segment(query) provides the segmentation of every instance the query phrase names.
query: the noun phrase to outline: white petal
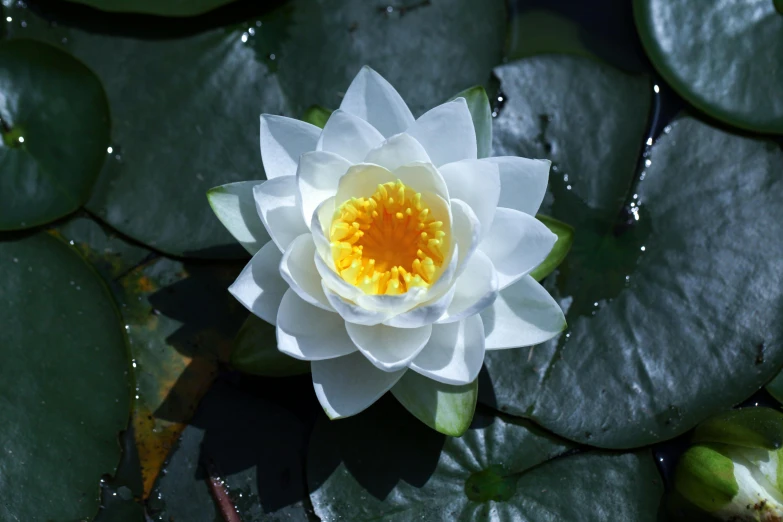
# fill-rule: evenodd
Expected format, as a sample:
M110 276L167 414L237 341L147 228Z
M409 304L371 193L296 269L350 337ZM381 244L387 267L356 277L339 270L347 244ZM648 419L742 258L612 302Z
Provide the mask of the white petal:
M464 201L472 208L481 224L482 235L490 229L497 207L501 189L498 165L482 160L464 160L444 165L439 169L448 187L450 197Z
M548 182L551 160L531 159L516 157L494 157L480 160L493 163L499 166L501 190L498 206L517 210L533 216L537 213L545 195Z
M487 233L478 248L489 256L498 274L500 289L507 287L529 273L545 260L557 240L557 236L533 216L512 209L498 208L491 228Z
M404 369L394 372L385 372L377 369L359 352L339 358L312 362L311 367L314 388L319 402L330 419L337 419L352 416L366 409L394 386L408 369Z
M318 127L298 120L281 116L262 114L260 118L260 142L262 161L266 175L269 180L283 176L295 176L299 158L303 153L315 150L321 131Z
M301 212L296 203L296 176L285 176L266 181L259 185L254 186L253 192L257 210L267 231L282 253L294 239L300 235L309 231L303 220Z
M358 348L371 363L380 369L387 372L395 371L404 368L418 355L429 340L432 329L431 325L408 329L395 328L383 325L368 326L346 323L345 326L351 339Z
M331 256L331 251L330 242L327 235L328 231L334 212L334 197L327 199L320 204L314 213L310 227L317 251L321 258L323 260L333 267L334 263Z
M423 147L415 138L406 133L401 133L393 136L380 145L369 152L362 163L376 164L392 171L403 165L416 162L423 163L431 163L430 159Z
M464 98L461 97L432 109L420 117L406 132L415 138L424 148L436 167L465 159L477 159L477 153L476 136L471 115L466 102Z
M345 174L352 164L343 157L333 153L324 151L314 151L302 154L296 176L298 187L297 195L299 205L301 209L305 223L309 225L318 206L326 199L335 196L340 178Z
M458 249L459 258L454 277L457 278L461 275L470 259L473 255L479 245L481 232L481 226L476 215L467 203L457 199L451 199L451 208L453 221L452 230L452 235Z
M301 299L293 290L289 289L285 294L280 305L277 318L277 343L280 351L297 359L313 361L339 357L353 352L357 349L347 334L344 326L344 322L339 315L311 305Z
M396 180L391 172L381 166L361 163L350 167L347 172L339 181L338 189L335 198L335 205L338 206L353 197L369 197L376 191L377 185Z
M311 234L301 234L289 246L283 256L279 266L281 276L297 294L300 298L310 304L324 309L328 311L333 311L323 291L321 284L321 277L316 269L314 261L315 247Z
M335 270L333 262L328 264L319 253L315 253L314 260L316 268L324 284L327 288L348 300L356 302L360 295L364 295L360 289L344 280Z
M417 328L435 323L446 311L453 299L455 287L451 286L448 291L438 298L428 303L423 303L407 312L392 317L383 322L386 325L398 328Z
M341 104L340 109L355 115L370 123L382 134L386 137L405 131L414 121L413 116L404 101L391 84L369 67L365 66L356 76L349 87Z
M563 312L546 290L530 276L525 276L520 281L500 292L496 301L481 313L484 324L486 338L485 345L487 350L529 346L545 342L562 332L567 326Z
M210 189L207 193L208 200L214 212L221 222L237 241L253 256L270 238L257 212L253 192L253 186L263 183L263 181L246 181L227 184Z
M352 163L358 163L362 161L369 151L384 141L384 137L370 124L361 118L342 110L336 110L332 114L326 124L316 146L316 150L321 150L338 154Z
M367 310L356 304L342 297L331 290L324 283L323 290L330 304L346 322L370 326L379 324L389 317L388 313Z
M397 168L393 172L395 179L398 179L406 185L417 192L435 194L447 201L450 199L449 191L446 183L440 172L430 163L410 163Z
M245 267L235 281L229 288L229 292L252 313L271 324L275 324L279 306L284 294L288 289L288 285L281 277L278 269L282 256L276 245L270 241L259 250Z
M410 368L420 374L446 384L459 385L466 384L476 379L483 364L485 349L484 327L480 316L474 315L462 321L443 325L434 325L429 342L418 356L412 361Z
M477 314L492 304L498 296L498 280L496 272L489 258L482 251L477 251L467 263L466 268L456 281L454 298L443 316L439 319L437 323L448 323L458 321L470 316Z

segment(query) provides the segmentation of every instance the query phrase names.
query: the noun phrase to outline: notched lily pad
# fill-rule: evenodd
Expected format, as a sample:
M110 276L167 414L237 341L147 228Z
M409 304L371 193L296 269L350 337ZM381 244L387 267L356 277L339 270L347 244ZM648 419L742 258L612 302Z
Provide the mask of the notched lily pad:
M54 47L36 41L18 40L0 43L0 173L0 230L24 229L52 221L74 211L87 201L104 161L109 140L110 117L108 103L99 79L82 63Z
M545 519L575 521L622 520L653 521L663 487L649 452L609 454L599 452L569 453L575 445L545 432L529 421L477 412L472 427L461 437L442 437L407 414L390 398L385 398L361 415L336 422L321 417L313 430L307 462L307 479L315 513L324 520L445 521L482 521L491 519L536 521Z
M0 405L0 442L0 475L3 485L0 520L88 520L97 513L99 506L99 482L103 474L113 474L120 459L119 433L126 428L129 414L129 357L117 309L109 292L97 274L68 244L44 234L0 242L0 296L0 316L4 319L0 333Z
M539 57L512 63L497 69L508 101L495 122L495 152L553 159L549 193L541 211L575 227L573 249L547 284L565 311L570 329L558 338L528 350L491 351L484 360L491 383L481 384L479 400L513 414L531 418L561 436L600 447L617 448L637 447L679 435L710 415L740 402L776 374L783 362L783 325L779 320L783 305L783 245L768 238L783 237L783 180L779 177L783 153L774 143L732 135L685 116L671 127L644 158L642 182L635 184L637 155L645 139L644 130L650 94L649 83L581 58Z

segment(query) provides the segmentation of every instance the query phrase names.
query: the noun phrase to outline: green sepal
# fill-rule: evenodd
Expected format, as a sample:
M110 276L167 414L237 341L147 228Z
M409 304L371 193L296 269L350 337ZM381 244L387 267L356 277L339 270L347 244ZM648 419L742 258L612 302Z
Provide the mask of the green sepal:
M268 377L284 377L303 374L310 372L310 362L295 359L277 350L275 326L270 324L251 314L247 319L236 336L230 359L231 366L241 372Z
M478 393L478 379L466 385L450 385L438 382L410 370L409 369L391 390L395 398L412 414L429 427L443 434L458 437L464 434L470 426L475 410Z
M311 124L323 129L327 122L333 111L325 108L319 105L313 105L306 109L301 119L303 121Z
M769 450L776 450L783 447L783 414L771 408L755 407L727 411L707 419L696 427L692 440L697 443L718 443L727 444L749 448L757 448Z
M492 132L492 123L491 108L486 90L481 86L474 86L459 93L448 101L461 97L465 98L472 117L476 134L478 158L485 158L491 156Z
M557 236L556 242L546 259L536 268L532 271L530 275L539 282L556 269L567 255L571 248L574 238L574 229L567 224L545 215L539 214L535 217L545 225L552 232Z
M695 445L688 449L681 457L675 470L674 485L676 491L691 503L708 512L714 512L729 504L739 491L739 487L734 474L734 466L733 461L719 451L719 445Z

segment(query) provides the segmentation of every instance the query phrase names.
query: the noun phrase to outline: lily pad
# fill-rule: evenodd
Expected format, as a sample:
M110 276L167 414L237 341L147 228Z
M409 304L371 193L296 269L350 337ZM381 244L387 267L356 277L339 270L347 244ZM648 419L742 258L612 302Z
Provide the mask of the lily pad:
M760 132L783 133L783 96L780 87L783 82L783 16L777 0L759 0L743 2L674 2L667 0L634 0L634 12L637 26L645 48L651 60L664 79L686 100L709 115L741 128Z
M163 16L170 16L174 17L199 15L231 2L235 0L70 0L76 3L84 4L97 9L112 12L140 13Z
M621 454L593 451L570 453L574 445L545 432L529 421L477 412L472 427L461 438L445 437L434 432L403 411L395 402L387 397L359 416L335 422L322 417L315 426L308 455L307 477L314 510L324 520L375 520L482 521L492 519L530 521L554 520L583 521L615 520L654 521L663 486L649 451Z
M56 48L36 41L19 40L0 43L0 173L0 230L24 229L52 221L74 211L86 202L104 161L109 140L110 119L107 99L99 79L82 63Z
M225 290L241 269L241 264L192 265L160 256L115 236L90 219L78 217L59 228L60 235L74 243L99 270L109 285L120 307L132 354L132 370L136 381L132 420L143 480L143 495L147 497L168 454L217 374L219 361L228 359L233 338L247 312Z
M112 110L112 149L87 208L119 231L155 249L177 256L242 258L247 255L214 216L203 196L210 188L232 182L264 178L258 147L259 114L264 112L298 117L313 103L336 108L352 79L364 64L375 68L397 87L417 114L468 87L489 82L492 66L501 60L506 13L502 0L494 0L480 5L468 0L447 3L425 2L389 8L361 0L296 0L272 11L268 4L258 2L258 14L238 23L223 16L207 19L135 23L95 11L75 18L67 3L48 5L45 19L16 3L6 9L6 14L26 21L26 27L10 24L8 36L34 38L56 45L82 60L95 71L104 84Z
M293 414L271 402L248 395L220 382L204 398L190 425L185 430L166 467L165 473L159 477L148 505L152 521L181 520L191 522L212 522L222 520L214 499L216 487L225 496L242 522L269 522L283 520L294 522L306 522L310 520L304 501L306 494L303 474L304 428ZM211 487L210 478L220 482Z
M677 436L712 414L738 404L776 374L783 362L783 325L779 320L783 303L783 244L769 239L783 236L783 185L779 175L783 154L777 144L728 134L686 116L669 128L644 159L643 181L635 185L633 153L642 145L647 92L636 80L584 59L541 57L503 66L497 71L509 101L495 122L496 150L531 157L550 157L554 163L544 212L575 226L574 245L562 265L545 283L564 308L570 329L555 340L531 349L488 352L485 362L490 382L479 384L480 400L515 415L530 417L561 436L602 447L619 448L637 447Z
M119 433L127 426L129 410L128 353L117 309L109 292L94 270L70 246L57 239L43 234L0 242L0 267L4 276L0 279L0 314L4 325L0 332L0 416L4 420L0 425L0 476L4 485L0 513L1 520L90 520L99 510L100 477L114 472L120 459Z

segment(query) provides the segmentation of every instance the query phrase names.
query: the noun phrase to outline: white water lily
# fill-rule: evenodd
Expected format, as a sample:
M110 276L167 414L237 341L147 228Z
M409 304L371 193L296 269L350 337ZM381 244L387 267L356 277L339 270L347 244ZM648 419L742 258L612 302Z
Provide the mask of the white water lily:
M566 327L562 311L546 290L529 275L547 257L557 237L535 217L547 187L550 161L512 157L478 158L476 130L466 99L460 97L432 109L416 119L395 89L375 71L365 66L350 85L339 109L332 113L323 129L301 121L267 114L261 115L261 156L268 180L229 184L210 191L210 201L220 220L254 256L229 290L250 311L276 327L278 350L292 357L310 362L315 393L331 419L353 416L371 405L399 382L406 372L415 372L441 387L474 383L483 364L485 351L535 345L554 337Z

